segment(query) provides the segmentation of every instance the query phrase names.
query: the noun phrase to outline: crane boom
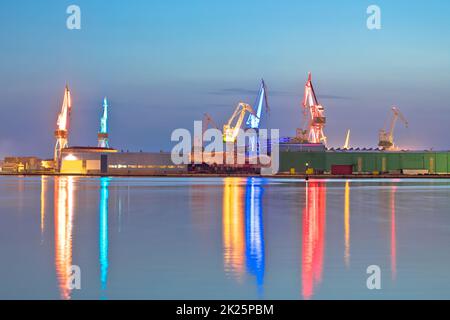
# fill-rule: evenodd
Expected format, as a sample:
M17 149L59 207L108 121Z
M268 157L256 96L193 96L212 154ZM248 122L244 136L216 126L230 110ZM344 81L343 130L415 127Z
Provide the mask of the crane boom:
M257 116L255 112L251 106L245 103L240 102L236 108L233 114L228 121L223 127L223 134L224 142L235 142L236 140L247 112L256 116ZM237 120L234 126L232 125L237 117Z
M60 114L58 115L57 124L57 130L68 130L69 123L69 119L72 106L71 103L71 98L70 91L67 85L66 85L64 94L63 101Z
M100 133L106 133L108 132L107 128L108 112L108 102L106 96L103 101L103 112L100 123Z
M390 132L390 136L393 137L393 135L397 119L399 119L404 123L406 128L408 127L408 122L406 119L397 107L393 106L395 107L392 107L392 112L393 110L394 115L391 122Z

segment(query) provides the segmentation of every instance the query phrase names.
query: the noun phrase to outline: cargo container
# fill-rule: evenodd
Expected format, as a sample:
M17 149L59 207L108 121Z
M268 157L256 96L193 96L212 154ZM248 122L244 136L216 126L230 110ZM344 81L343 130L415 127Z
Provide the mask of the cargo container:
M331 168L331 174L334 175L351 175L353 172L353 165L332 165Z

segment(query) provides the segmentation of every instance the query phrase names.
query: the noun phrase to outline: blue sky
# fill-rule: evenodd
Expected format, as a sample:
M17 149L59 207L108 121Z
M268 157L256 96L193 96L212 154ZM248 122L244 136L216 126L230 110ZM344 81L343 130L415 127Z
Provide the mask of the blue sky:
M108 96L111 105L110 124L111 145L119 149L155 151L171 149L170 134L177 127L189 128L207 112L221 125L226 121L239 101L254 103L262 76L268 85L271 111L269 126L281 129L282 135L293 135L302 122L300 104L308 71L312 71L314 84L320 101L325 107L328 120L326 131L331 146L341 146L347 129L352 129L351 143L355 146L376 146L379 129L385 125L390 107L397 104L411 123L409 129L397 127L397 141L400 146L421 148L450 149L447 125L450 120L450 43L450 2L445 0L347 1L275 1L208 1L204 0L134 1L73 0L69 1L28 1L18 0L0 4L0 155L23 154L51 157L54 141L53 132L66 81L71 88L74 102L70 138L70 145L95 145L103 96ZM376 3L382 10L382 30L371 31L366 28L366 7ZM79 5L82 13L81 30L67 30L66 25L66 8L71 4Z

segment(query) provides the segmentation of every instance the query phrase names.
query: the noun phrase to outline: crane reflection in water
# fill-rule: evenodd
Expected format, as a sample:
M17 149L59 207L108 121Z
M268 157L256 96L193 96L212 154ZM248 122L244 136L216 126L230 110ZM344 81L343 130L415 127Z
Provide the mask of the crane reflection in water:
M344 261L347 268L350 266L350 219L350 182L346 180L345 184L344 209L344 242L345 246L344 253Z
M265 254L264 249L264 236L263 213L263 209L262 200L264 191L263 187L265 180L260 178L248 178L246 188L246 239L246 263L248 272L256 277L257 284L259 293L262 294L263 283L264 279Z
M397 188L395 185L391 187L390 192L390 201L391 229L390 235L391 241L391 269L392 279L395 280L397 275L397 255L396 232L396 196Z
M306 184L305 206L303 210L302 223L302 266L301 270L302 288L302 294L304 299L309 299L313 296L315 286L321 283L322 277L324 254L326 219L326 187L324 182L316 181L307 181Z
M74 201L74 177L54 177L54 208L55 212L54 216L55 226L55 262L56 274L61 298L65 300L71 299L71 294L70 279L72 267L72 243L73 223Z
M224 266L226 274L231 275L239 281L242 281L245 272L250 275L255 276L259 294L262 294L262 290L264 282L265 259L262 199L264 192L264 179L258 178L225 178L224 183L223 206L223 236Z
M106 290L107 285L108 271L109 264L108 261L108 211L109 189L110 178L106 177L102 177L100 180L100 192L99 215L99 251L100 273L101 287L102 291Z
M224 265L225 271L227 275L231 275L239 281L241 281L244 273L244 253L245 245L243 205L243 201L244 191L242 185L244 183L244 179L236 178L225 178L224 181L223 206L223 215L222 219L223 235Z

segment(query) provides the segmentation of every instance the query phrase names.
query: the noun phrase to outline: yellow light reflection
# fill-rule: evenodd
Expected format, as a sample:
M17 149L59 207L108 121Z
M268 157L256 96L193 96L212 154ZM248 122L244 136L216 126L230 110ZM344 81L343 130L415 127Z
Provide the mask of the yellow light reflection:
M345 264L348 268L350 264L350 182L346 180L345 187L345 192L344 213L344 237L345 247L344 258Z
M46 198L47 187L48 181L46 176L42 176L41 179L41 202L40 221L41 237L41 241L43 241L43 239L45 228L45 224Z
M54 199L55 217L55 260L56 274L60 291L61 298L66 300L71 298L71 291L69 283L71 273L72 259L72 240L73 212L74 204L73 200L74 188L74 177L55 177Z
M224 178L224 184L223 207L223 238L224 262L225 272L234 276L239 280L241 280L244 272L245 251L244 208L243 198L244 196L243 179L239 178Z

